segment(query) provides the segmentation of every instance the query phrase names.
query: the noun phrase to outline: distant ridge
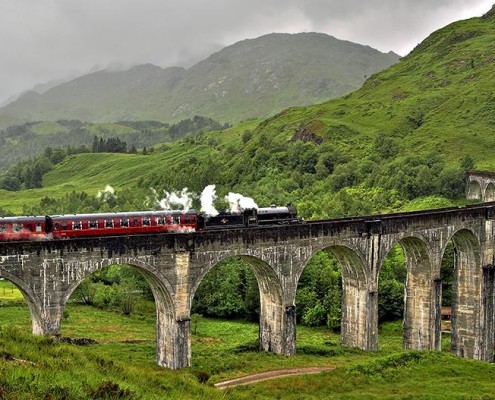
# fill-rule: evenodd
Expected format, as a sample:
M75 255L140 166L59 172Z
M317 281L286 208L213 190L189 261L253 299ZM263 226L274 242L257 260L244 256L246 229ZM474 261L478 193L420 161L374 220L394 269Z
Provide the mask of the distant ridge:
M33 91L22 94L18 99L0 108L0 127L31 121L55 121L59 119L76 119L89 122L110 122L122 120L156 120L166 122L174 122L200 114L225 122L237 122L248 118L269 116L290 106L308 105L320 102L346 94L360 87L367 77L399 61L399 55L392 53L384 54L370 47L340 40L322 33L281 34L273 33L254 39L247 39L227 47L196 64L188 70L178 67L162 68L150 64L140 65L125 71L104 70L88 74L50 88L41 94Z

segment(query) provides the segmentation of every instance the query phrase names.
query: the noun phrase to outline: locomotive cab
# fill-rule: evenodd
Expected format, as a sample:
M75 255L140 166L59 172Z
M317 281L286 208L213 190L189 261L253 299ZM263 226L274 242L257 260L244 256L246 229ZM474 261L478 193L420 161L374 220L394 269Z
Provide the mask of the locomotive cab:
M243 211L245 226L257 226L258 224L257 210L253 208L249 208L251 209L246 209Z

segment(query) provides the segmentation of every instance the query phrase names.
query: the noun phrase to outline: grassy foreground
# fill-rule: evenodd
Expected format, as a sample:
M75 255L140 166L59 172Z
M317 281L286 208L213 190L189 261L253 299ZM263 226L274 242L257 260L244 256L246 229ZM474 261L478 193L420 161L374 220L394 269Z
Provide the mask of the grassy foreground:
M400 323L384 324L380 330L380 352L368 352L340 347L338 335L323 328L298 327L298 354L292 357L256 352L257 324L238 321L224 321L199 318L194 320L192 328L192 368L173 372L155 365L155 319L150 313L128 317L110 312L73 304L69 305L62 326L62 336L91 338L98 342L87 347L60 343L49 337L33 337L30 333L31 326L29 312L19 293L9 282L0 281L0 399L229 399L318 399L322 398L349 399L495 399L495 368L493 364L457 358L445 352L405 352L400 350L402 333ZM212 386L216 382L256 372L299 366L336 366L335 371L314 375L290 377L219 391Z

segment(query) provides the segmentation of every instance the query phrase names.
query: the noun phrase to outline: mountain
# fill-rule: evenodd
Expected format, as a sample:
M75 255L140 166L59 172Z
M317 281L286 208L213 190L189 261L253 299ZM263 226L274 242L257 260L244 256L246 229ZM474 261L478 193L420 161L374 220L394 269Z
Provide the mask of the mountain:
M125 71L113 71L105 70L85 75L54 87L41 94L32 91L22 95L15 101L0 109L0 125L33 121L55 121L59 119L75 119L91 122L111 122L123 120L156 120L164 122L174 122L198 115L204 115L223 122L237 122L248 118L269 116L290 106L312 104L340 96L360 87L367 77L399 61L399 56L393 53L384 54L369 47L345 41L320 33L280 34L274 33L254 39L245 40L227 47L188 69L173 67L164 69L150 64L137 66Z
M43 177L44 188L37 191L1 192L0 206L19 212L25 202L29 207L23 212L36 213L57 213L89 208L81 199L85 196L67 195L73 190L95 194L108 184L117 189L118 203L115 209L125 210L145 207L144 198L151 199L150 186L160 193L185 188L199 193L207 184L216 184L219 200L230 191L250 196L261 206L290 203L295 204L303 218L312 219L445 206L467 202L464 198L465 172L472 168L494 171L495 125L495 8L482 17L455 22L433 33L397 64L369 78L361 88L343 97L307 107L292 107L260 122L252 120L220 132L205 133L192 138L158 147L149 155L107 154L74 155L64 160ZM33 207L46 195L43 206Z

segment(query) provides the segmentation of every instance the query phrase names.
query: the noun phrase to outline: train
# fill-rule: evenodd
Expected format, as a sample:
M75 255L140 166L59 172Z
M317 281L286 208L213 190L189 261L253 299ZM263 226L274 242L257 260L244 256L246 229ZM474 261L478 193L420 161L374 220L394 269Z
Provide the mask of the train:
M296 207L290 205L284 206L276 206L244 209L238 212L221 211L218 215L212 216L192 210L174 210L98 213L59 215L33 216L0 217L0 241L24 241L104 236L158 233L183 233L225 229L242 228L300 223L303 221L298 217Z

